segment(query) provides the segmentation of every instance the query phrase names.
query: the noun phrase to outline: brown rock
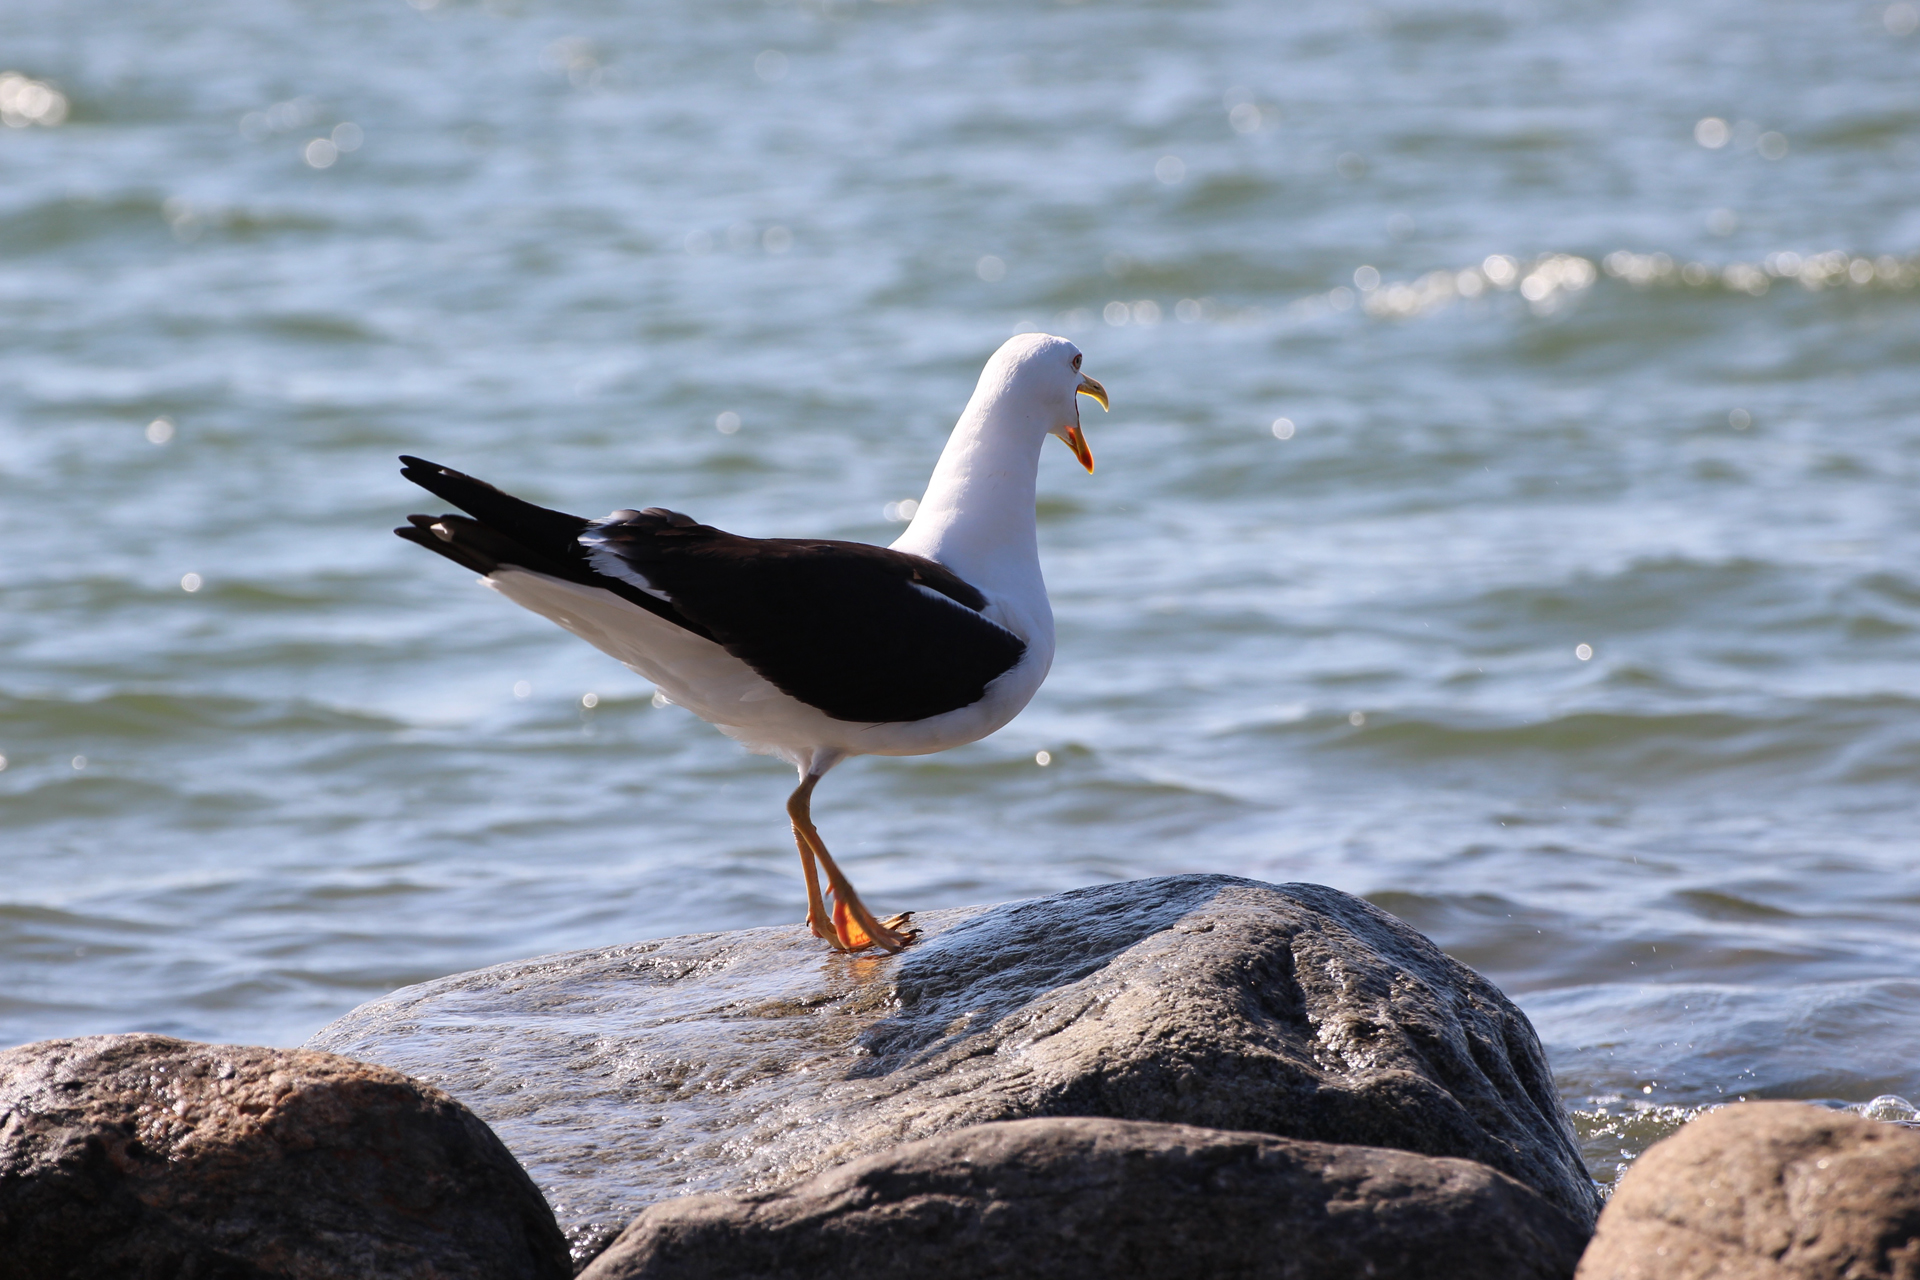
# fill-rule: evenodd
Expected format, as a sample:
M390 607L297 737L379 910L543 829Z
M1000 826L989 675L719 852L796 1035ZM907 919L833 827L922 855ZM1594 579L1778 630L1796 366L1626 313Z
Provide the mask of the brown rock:
M571 1275L564 1239L538 1191L489 1128L449 1096L388 1069L311 1051L200 1044L154 1035L119 1035L39 1042L0 1055L0 1280L265 1280L387 1280L546 1280Z
M546 1190L583 1259L654 1201L695 1191L763 1192L898 1145L990 1121L1078 1115L1196 1125L1477 1160L1515 1178L1585 1224L1599 1206L1544 1056L1526 1017L1493 986L1394 917L1357 898L1314 884L1270 885L1225 876L1185 875L1103 886L1002 906L927 913L923 940L896 957L836 957L798 926L671 939L508 964L407 989L359 1009L316 1035L310 1045L389 1065L444 1087L487 1119Z
M1587 1230L1518 1182L1475 1162L1184 1126L1090 1119L1044 1119L988 1124L898 1147L776 1192L743 1198L703 1194L665 1202L640 1215L580 1280L816 1280L865 1275L964 1280L987 1276L1041 1280L1173 1280L1230 1276L1259 1280L1568 1280L1586 1240Z
M1577 1271L1578 1280L1920 1280L1920 1132L1800 1103L1761 1102L1732 1105L1701 1116L1647 1151L1626 1174L1599 1220L1597 1232Z

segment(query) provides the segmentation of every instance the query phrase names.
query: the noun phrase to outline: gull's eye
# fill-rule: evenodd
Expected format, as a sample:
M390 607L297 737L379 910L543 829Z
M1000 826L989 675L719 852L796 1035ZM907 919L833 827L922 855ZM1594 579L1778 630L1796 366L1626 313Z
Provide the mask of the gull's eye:
M1083 357L1081 353L1076 353L1071 362L1072 368L1076 371L1080 370Z

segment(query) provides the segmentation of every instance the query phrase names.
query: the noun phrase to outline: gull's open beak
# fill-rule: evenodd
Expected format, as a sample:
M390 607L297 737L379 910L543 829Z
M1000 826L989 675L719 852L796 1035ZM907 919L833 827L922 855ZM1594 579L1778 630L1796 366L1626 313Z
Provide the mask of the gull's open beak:
M1110 411L1110 407L1107 392L1099 382L1091 377L1083 375L1081 382L1076 389L1078 394L1088 396L1098 402L1104 411Z
M1071 425L1065 426L1057 433L1072 450L1076 458L1089 474L1094 471L1094 460L1077 421ZM1089 396L1097 401L1104 411L1110 408L1105 388L1095 379L1084 375L1076 390L1077 394Z
M1061 437L1070 448L1083 467L1091 474L1094 470L1094 460L1085 440L1084 436L1078 425L1064 427Z

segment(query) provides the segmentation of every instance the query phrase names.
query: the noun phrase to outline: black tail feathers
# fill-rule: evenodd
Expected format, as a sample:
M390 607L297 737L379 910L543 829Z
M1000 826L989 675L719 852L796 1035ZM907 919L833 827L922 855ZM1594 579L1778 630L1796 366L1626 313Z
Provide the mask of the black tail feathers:
M567 562L578 558L576 539L589 523L585 519L525 502L479 480L419 458L402 455L402 476L469 513L479 524L549 561ZM519 563L518 558L507 558L502 562Z
M704 636L706 630L684 619L668 605L627 582L598 574L592 569L578 538L590 521L520 500L476 479L416 457L402 456L403 476L471 515L408 515L409 524L392 532L485 577L504 567L515 567L602 589Z

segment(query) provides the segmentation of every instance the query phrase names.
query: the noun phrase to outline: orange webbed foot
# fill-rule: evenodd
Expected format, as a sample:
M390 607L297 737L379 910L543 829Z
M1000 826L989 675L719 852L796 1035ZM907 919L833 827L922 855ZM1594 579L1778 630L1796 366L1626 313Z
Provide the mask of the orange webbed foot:
M831 939L843 951L854 952L877 946L891 954L902 950L919 936L919 930L904 928L912 913L902 913L882 922L875 921L869 916L864 924L853 909L829 891L828 897L833 898L832 916L835 938Z

